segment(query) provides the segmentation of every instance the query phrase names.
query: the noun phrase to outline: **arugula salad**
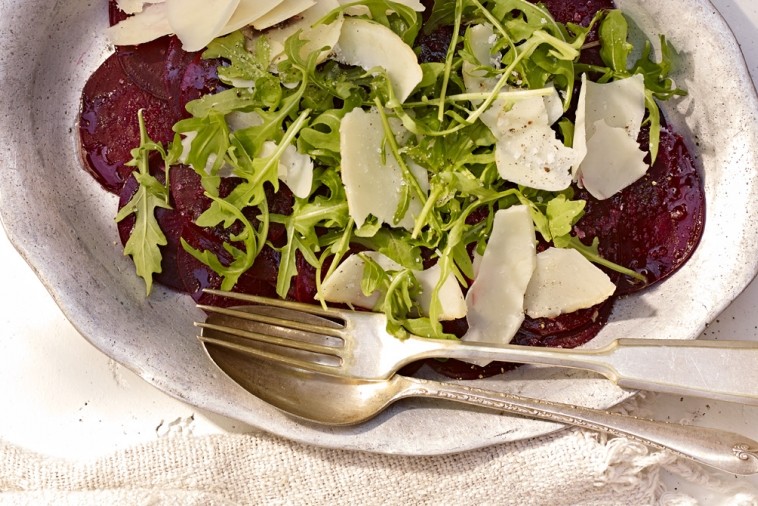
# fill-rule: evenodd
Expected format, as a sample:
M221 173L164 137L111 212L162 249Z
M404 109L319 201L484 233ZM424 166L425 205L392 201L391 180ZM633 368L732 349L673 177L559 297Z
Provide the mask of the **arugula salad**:
M167 244L155 210L170 207L171 169L181 163L195 170L211 203L196 220L196 226L227 230L226 259L181 240L183 249L222 277L221 290L232 290L266 245L279 252L276 294L287 298L300 256L316 271L316 304L345 304L386 313L388 331L400 338L412 334L436 338L457 338L444 330L442 321L467 318L470 339L509 341L527 315L546 318L597 305L615 293L609 274L646 282L644 275L602 257L597 240L583 242L573 231L585 213L588 192L597 200L608 199L641 178L658 156L662 120L657 101L685 94L670 78L673 51L664 37L634 49L628 40L629 24L620 10L600 10L587 26L558 22L543 5L523 0L437 0L429 10L418 2L320 0L290 20L262 31L246 27L207 41L201 57L219 61L217 74L223 89L187 103L188 117L175 124L172 143L153 142L142 113L139 117L141 137L129 163L139 187L115 218L136 220L125 247L150 293L154 275L161 271L161 246ZM269 205L270 195L286 186L295 196L291 214L276 213ZM438 45L438 57L426 59L420 44L431 37ZM272 226L283 227L285 240L273 245L269 237ZM159 156L166 177L157 179L150 167ZM228 192L221 191L224 179L232 177L240 182ZM642 129L650 132L641 146L637 140ZM579 60L589 50L595 58Z

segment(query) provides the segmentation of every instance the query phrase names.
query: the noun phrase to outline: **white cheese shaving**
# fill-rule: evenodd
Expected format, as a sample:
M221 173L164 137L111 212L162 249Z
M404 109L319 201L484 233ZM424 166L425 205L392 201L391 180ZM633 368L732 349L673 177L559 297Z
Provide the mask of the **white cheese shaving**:
M544 99L540 96L517 101L510 110L502 110L498 113L496 128L492 130L497 140L495 150L497 169L502 179L541 190L558 191L568 188L572 181L571 168L578 165L577 152L567 147L557 138L549 123L549 118Z
M343 260L331 275L322 282L320 294L315 299L336 303L341 303L373 310L381 294L377 291L367 296L362 293L361 284L365 263L359 255L353 254ZM363 254L370 258L386 271L396 271L402 269L400 265L379 252L368 251Z
M418 12L423 12L425 9L424 5L418 0L392 0L396 3L409 7ZM351 1L353 0L348 0Z
M262 30L283 22L299 14L318 3L314 0L119 0L118 5L123 11L134 15L112 27L107 32L110 39L115 45L128 45L145 43L164 35L175 34L181 41L185 50L190 52L201 50L216 37L222 36L249 25L253 25L257 29ZM149 12L151 7L162 5L165 10ZM338 35L331 34L331 38L336 41Z
M339 7L339 2L335 0L319 0L316 4L302 12L298 19L281 27L273 27L265 31L265 36L270 45L272 62L278 63L285 58L284 49L285 42L291 35L302 30L299 39L309 41L301 48L301 56L305 58L312 52L319 49L323 50L316 61L321 62L325 60L339 40L344 19L341 15L331 23L312 26L334 8Z
M646 153L639 149L639 145L636 140L628 136L624 129L611 127L603 120L599 120L593 126L594 134L587 143L587 154L581 166L581 183L593 196L599 200L607 199L630 185L645 175L649 167L644 160Z
M116 3L119 9L123 12L127 14L135 14L143 11L146 4L150 4L161 3L166 0L117 0Z
M574 172L573 178L596 198L602 200L610 197L636 181L646 173L648 166L644 162L645 153L640 149L637 140L645 112L645 99L644 78L637 73L635 76L605 84L599 84L588 81L586 75L582 75L582 90L580 94L576 115L574 145L575 149L585 153L582 163Z
M283 0L240 0L239 4L224 28L216 35L219 36L225 35L240 29L257 21L270 12L280 4Z
M467 308L460 284L452 273L449 272L438 294L438 298L441 310L438 316L441 321L454 320L466 316ZM429 315L432 302L432 294L440 279L441 275L441 266L437 264L423 271L413 273L421 287L421 293L418 301L424 315Z
M478 24L468 28L465 35L466 42L480 66L492 66L494 67L491 54L494 41L494 30L492 26L488 24ZM486 77L486 70L477 68L478 66L465 60L462 65L462 70L464 85L468 93L488 93L494 90L498 81L498 77ZM470 101L475 105L479 104L484 100L480 99L475 99Z
M363 5L356 5L354 6L350 6L345 9L345 14L351 16L370 16L371 12L367 6ZM425 8L421 2L417 0L395 0L396 3L410 7L417 12L421 12L425 10ZM354 0L338 0L341 5L349 4L354 2ZM387 9L386 13L389 14L395 11L391 9Z
M146 6L138 13L125 19L117 24L106 29L106 35L113 44L118 46L139 44L151 41L166 35L173 33L173 29L168 20L167 15L166 3L157 3Z
M612 295L616 288L607 275L577 251L573 249L550 248L537 255L537 264L525 294L524 304L528 315L533 318L551 318L578 310L591 307L604 301Z
M254 112L233 111L226 115L226 121L231 131L235 131L262 125L264 121L258 113Z
M630 137L636 140L639 134L645 111L645 95L644 78L640 73L631 77L607 83L597 83L587 80L586 75L582 75L582 92L585 96L585 108L584 112L587 129L586 135L589 140L594 133L593 124L602 119L611 127L624 129Z
M400 102L404 102L422 79L423 73L413 49L409 46L396 34L384 25L363 19L345 18L338 43L334 48L335 60L341 63L360 67L368 71L380 67L386 71L395 95Z
M392 222L401 200L401 189L405 184L402 169L385 143L385 135L379 112L374 108L368 111L357 108L343 116L340 127L341 176L345 188L350 216L355 220L357 226L361 227L370 214L374 216L381 222L411 230L414 225L416 216L420 215L423 205L416 195L412 194L408 211L398 224ZM409 168L413 173L421 188L426 192L429 187L427 170L414 164L409 164ZM402 128L398 121L393 121L393 130Z
M312 6L316 5L316 0L284 0L278 5L256 20L251 24L258 30L264 30L289 19L301 13Z
M165 4L167 8L167 17L173 31L182 42L184 51L192 52L201 50L217 36L228 23L241 0L166 0Z
M536 242L533 224L528 207L521 205L498 211L495 215L492 232L483 256L478 262L474 281L466 295L467 317L469 329L462 339L466 341L491 342L506 344L512 340L524 320L524 295L536 265Z
M306 198L310 193L313 181L313 161L307 154L299 153L294 145L290 144L285 147L279 159L278 168L278 178L285 183L295 196L301 198ZM267 141L263 143L260 155L261 158L272 156L278 147L276 143L272 141Z

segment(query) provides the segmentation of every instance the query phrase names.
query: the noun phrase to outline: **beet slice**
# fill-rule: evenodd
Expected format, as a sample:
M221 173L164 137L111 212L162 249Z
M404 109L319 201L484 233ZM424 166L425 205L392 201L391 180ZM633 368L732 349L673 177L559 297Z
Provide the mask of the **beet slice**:
M202 289L209 288L216 289L220 288L222 280L220 276L207 266L193 257L180 246L177 256L177 269L185 289L198 303L227 306L240 303L232 300L221 298L203 293ZM267 246L261 250L252 267L241 276L234 288L235 291L270 297L276 297L276 279L279 263L279 253ZM228 265L232 260L231 255L222 247L226 238L210 229L203 229L190 222L186 222L181 235L189 245L201 251L207 250L217 255L221 262Z
M594 237L600 238L600 251L603 256L646 276L648 285L623 277L617 283L617 295L633 293L665 278L682 266L694 251L702 235L705 219L705 196L701 177L681 137L665 128L661 132L659 152L656 161L646 175L634 184L611 198L603 201L597 201L582 190L578 196L587 200L586 214L574 229L578 237L588 244ZM647 145L647 133L643 132L639 139L643 146Z
M141 143L137 112L143 108L148 133L154 141L166 143L172 140L174 135L172 128L177 119L166 102L143 90L131 81L124 72L117 53L109 57L95 72L86 83L83 92L79 129L82 148L82 156L86 170L107 190L117 194L133 169L124 165L133 158L130 151Z
M645 177L623 192L624 214L634 218L621 220L619 233L620 263L646 276L649 284L663 280L681 267L692 254L699 243L705 223L705 197L702 179L687 149L681 136L666 129L661 132L661 140L657 160ZM639 290L643 285L633 283L627 278L621 280L617 294L621 295ZM647 138L642 138L643 145L647 145Z
M226 88L219 80L217 74L217 68L222 62L217 59L203 60L201 52L189 53L181 49L181 43L174 37L168 50L165 71L165 79L171 104L178 119L186 118L190 116L186 109L187 103L203 96L221 91Z
M587 0L577 1L555 0L539 0L539 2L530 0L533 3L539 3L546 7L556 21L563 23L573 23L587 27L597 12L601 10L607 10L616 8L613 0Z
M174 37L162 37L153 41L135 46L129 46L119 47L117 53L122 69L131 81L146 92L161 100L166 101L170 99L169 88L165 77L167 56Z
M119 9L115 0L108 0L108 5L109 19L110 27L125 19L129 16Z

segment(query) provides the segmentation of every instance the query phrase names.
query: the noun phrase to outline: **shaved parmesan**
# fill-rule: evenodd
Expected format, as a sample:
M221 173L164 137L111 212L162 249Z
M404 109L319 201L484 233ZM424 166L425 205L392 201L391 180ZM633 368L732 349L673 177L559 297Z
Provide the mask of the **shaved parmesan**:
M340 125L341 174L347 197L349 212L358 227L362 226L369 215L373 215L381 222L408 229L413 229L416 216L420 214L423 204L415 195L411 194L411 201L407 212L397 224L394 223L394 216L401 202L402 189L405 184L401 167L385 144L385 134L379 113L374 107L367 112L357 107L343 118ZM423 190L428 191L428 172L421 167L409 163L409 167Z
M285 21L303 12L317 3L316 0L283 0L276 7L270 10L251 24L258 30L263 30Z
M581 164L574 172L573 178L599 200L607 199L644 176L649 167L644 161L645 153L640 148L637 140L645 112L645 94L643 77L638 74L632 77L605 84L595 83L588 81L586 75L582 75L582 90L580 94L576 115L574 147L586 153Z
M344 259L336 269L322 284L320 293L316 299L336 303L341 303L368 309L373 309L379 300L380 293L376 291L367 296L362 293L361 283L365 266L364 260L356 253ZM396 271L402 269L400 265L379 252L369 251L362 254L370 258L386 271Z
M424 5L418 0L392 0L396 3L409 7L418 12L423 12L425 9Z
M466 296L468 331L462 338L467 341L509 343L520 327L524 319L524 296L536 265L536 242L534 228L528 207L519 205L498 211L495 215L492 232L483 256L478 263L475 279Z
M624 129L630 137L635 139L638 137L645 112L645 95L644 78L640 73L631 77L603 84L591 82L586 79L586 74L582 78L582 92L585 96L585 107L584 111L587 128L586 135L588 139L593 136L595 123L602 119L611 127Z
M224 28L216 36L220 36L228 34L251 24L270 12L282 2L282 0L240 0L239 4Z
M106 30L106 34L110 41L115 45L134 45L148 42L169 34L173 33L173 29L168 20L167 15L166 3L155 3L157 4L148 5L140 12L127 18L115 25L110 27Z
M348 15L353 16L370 16L371 12L367 6L363 5L353 5L347 7L344 12ZM395 0L396 3L409 7L418 12L422 12L426 9L421 2L417 0ZM354 0L339 0L340 5L354 3ZM386 12L388 14L394 11L388 8Z
M344 18L340 15L330 24L314 24L335 8L339 7L339 2L335 0L320 0L316 4L304 11L298 19L281 27L273 27L267 30L264 34L270 45L272 62L277 63L284 59L285 41L292 35L301 30L300 39L309 41L301 48L301 56L305 58L311 53L319 49L323 49L317 61L321 62L325 60L339 39Z
M226 115L226 121L231 131L235 131L243 129L262 125L264 122L262 118L258 113L254 112L234 111Z
M537 264L525 294L525 302L526 313L533 318L552 318L562 314L591 307L604 301L612 295L616 288L607 275L577 251L573 249L550 248L537 255Z
M165 4L167 8L167 17L173 31L182 42L184 51L192 52L201 50L219 34L228 23L239 4L240 0L166 0Z
M135 14L143 11L146 4L150 4L161 3L166 0L117 0L116 3L120 10L127 14Z
M456 278L452 273L449 272L438 294L438 298L441 310L438 316L441 321L458 319L466 316L467 308L461 287ZM429 315L432 302L432 294L440 280L441 274L441 266L437 264L428 269L414 274L421 287L422 291L418 301L424 315Z
M569 170L578 163L577 152L565 146L557 137L550 127L548 114L543 97L533 97L516 102L510 110L503 110L498 113L496 129L492 131L497 139L495 152L497 169L502 179L541 190L558 191L568 188L573 180Z
M628 136L624 129L611 127L603 120L599 120L593 126L594 134L587 143L587 154L581 166L581 183L597 200L603 200L609 198L644 176L650 166L644 161L646 153L639 149L639 145L636 140Z
M495 89L498 79L495 77L486 77L487 71L476 67L481 66L489 66L494 67L491 53L495 38L494 30L492 26L488 24L480 24L469 27L466 33L465 38L466 43L471 50L474 57L479 62L479 66L465 60L462 65L462 71L465 88L468 93L488 93ZM482 102L482 99L475 99L471 102L476 105Z
M543 98L548 116L548 122L551 126L563 116L563 102L558 92L553 85L551 87L553 92Z
M336 60L341 63L360 67L368 71L380 67L386 71L395 95L400 102L404 102L414 89L421 82L423 73L413 49L391 30L383 25L364 19L348 18L344 20L338 43L334 48Z
M294 145L291 144L285 147L279 159L278 170L278 178L285 183L295 196L301 198L306 198L310 193L313 180L313 160L306 154L300 153ZM273 155L277 148L277 144L272 141L265 141L262 147L260 157L265 158Z

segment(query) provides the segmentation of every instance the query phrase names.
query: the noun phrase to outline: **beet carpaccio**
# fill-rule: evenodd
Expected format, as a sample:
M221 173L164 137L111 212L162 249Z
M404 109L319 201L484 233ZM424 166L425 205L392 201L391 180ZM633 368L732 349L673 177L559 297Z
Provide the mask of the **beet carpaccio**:
M603 0L544 0L539 4L513 0L483 3L490 17L466 9L456 18L455 2L425 2L424 12L390 3L381 12L336 10L321 20L321 29L297 32L278 47L275 38L309 13L261 31L248 27L210 42L206 51L186 52L187 43L170 34L136 45L121 45L91 76L83 90L79 129L84 167L104 189L119 196L119 214L118 231L125 246L135 233L145 235L147 219L160 229L144 267L155 281L208 304L225 304L202 291L215 287L312 303L322 298L342 305L354 299L324 297L327 276L338 276L350 257L363 259L357 294L387 313L393 333L413 332L438 337L476 335L480 325L497 323L475 296L478 275L494 263L486 254L490 243L517 244L502 212L520 205L533 221L533 257L554 249L576 249L616 285L613 294L555 314L536 310L540 295L530 295L536 274L511 270L486 293L480 283L477 291L495 297L523 281L517 302L523 303L511 343L571 348L592 339L605 324L616 300L663 280L685 263L697 245L704 226L705 204L701 177L683 140L649 104L683 93L649 54L636 63L629 61L630 48L616 35L627 27L612 2ZM602 102L613 84L644 93L645 114L636 110L638 126L613 128L612 119L592 120L591 92ZM601 160L599 177L592 172L592 143L602 136L634 147L632 164L645 170L633 177L612 159ZM366 50L365 31L408 45L413 62L397 77L396 65ZM494 363L482 368L454 360L428 363L444 375L475 379L509 370L512 364ZM384 219L371 193L360 194L360 183L377 193L390 184L398 201ZM339 24L332 47L310 47L307 34L326 33ZM372 156L397 171L361 180ZM466 315L445 307L448 279L455 281L458 305ZM112 26L129 17L111 0L108 5ZM365 146L346 146L350 137L349 127ZM424 273L443 272L424 286ZM620 179L624 186L600 195ZM424 291L438 297L424 303ZM379 131L375 147L371 127Z

